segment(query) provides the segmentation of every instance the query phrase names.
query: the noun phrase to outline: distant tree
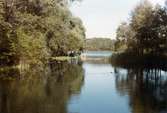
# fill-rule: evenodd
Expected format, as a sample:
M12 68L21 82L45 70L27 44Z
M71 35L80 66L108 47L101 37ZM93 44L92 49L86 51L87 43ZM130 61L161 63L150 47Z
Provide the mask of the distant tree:
M114 50L114 46L115 40L111 40L110 38L99 38L95 37L97 38L86 39L86 50Z

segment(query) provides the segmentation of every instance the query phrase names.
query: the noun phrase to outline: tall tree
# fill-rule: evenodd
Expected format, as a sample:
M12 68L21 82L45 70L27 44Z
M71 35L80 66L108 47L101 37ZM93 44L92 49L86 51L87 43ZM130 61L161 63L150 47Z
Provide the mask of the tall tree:
M119 45L126 45L127 47L126 51L129 51L133 53L137 53L138 55L151 54L157 55L164 54L167 52L167 26L167 8L165 4L165 7L158 5L157 4L154 8L152 5L148 0L142 0L135 8L132 12L131 18L129 24L124 23L119 26L117 32L117 42L121 42L123 43Z
M78 19L72 15L69 9L69 0L0 0L0 26L2 26L0 29L1 33L0 34L0 51L1 49L0 57L0 61L7 62L10 64L17 64L21 61L28 63L33 62L42 63L43 61L47 61L48 58L52 56L66 55L68 51L73 50L78 50L83 47L83 41L85 37L85 30L80 19Z
M134 47L134 48L137 53L142 55L145 51L145 48L147 52L148 50L147 44L151 43L150 42L150 37L151 39L152 35L150 31L150 27L152 23L153 7L147 0L143 0L145 1L141 1L136 7L132 13L132 15L130 25L132 28L135 34L133 38L135 39L133 39L136 45L136 47Z

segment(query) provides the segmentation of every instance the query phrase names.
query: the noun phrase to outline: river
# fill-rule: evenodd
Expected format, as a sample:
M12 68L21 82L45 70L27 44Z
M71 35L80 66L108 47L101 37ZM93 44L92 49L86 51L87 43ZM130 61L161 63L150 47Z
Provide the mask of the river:
M162 69L143 69L145 68L126 69L119 67L115 67L110 64L109 60L103 60L108 58L112 53L108 51L103 52L98 51L94 52L86 52L84 55L87 57L91 57L91 59L81 62L77 62L73 61L69 63L68 62L60 63L56 63L52 62L49 67L44 70L36 69L40 67L34 67L30 70L24 71L13 69L6 71L0 71L1 80L0 81L0 113L167 113L167 73ZM99 59L100 56L103 59Z

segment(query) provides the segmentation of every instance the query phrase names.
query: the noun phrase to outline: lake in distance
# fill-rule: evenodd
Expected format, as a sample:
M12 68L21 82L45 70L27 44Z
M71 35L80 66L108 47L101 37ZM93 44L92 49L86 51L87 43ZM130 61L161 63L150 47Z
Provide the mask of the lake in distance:
M15 69L11 69L7 71L0 71L0 113L167 113L167 74L164 70L160 69L156 69L134 68L125 69L118 67L113 67L109 60L103 60L108 58L112 53L109 51L89 51L84 53L84 56L90 60L85 60L82 62L78 62L74 61L61 63L55 63L53 62L49 64L49 68L43 69L37 69L40 67L34 67L30 70L22 71ZM4 78L8 75L8 79ZM91 60L88 58L91 57Z

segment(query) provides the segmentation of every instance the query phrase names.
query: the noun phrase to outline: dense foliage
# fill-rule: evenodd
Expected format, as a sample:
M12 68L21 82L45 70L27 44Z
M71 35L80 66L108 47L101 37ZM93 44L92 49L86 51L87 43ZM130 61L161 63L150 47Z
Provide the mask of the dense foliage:
M83 49L83 44L85 37L85 30L80 19L73 16L69 9L69 3L75 0L68 1L64 0L0 0L0 64L18 64L22 62L27 63L40 63L47 60L51 57L62 55L66 55L68 51L75 51Z
M86 50L113 50L114 49L114 45L113 47L115 41L108 38L94 38L90 39L87 39L86 42Z
M135 8L132 12L130 19L128 22L124 22L118 27L117 32L117 40L115 44L115 46L116 50L120 50L120 49L127 52L134 53L137 55L143 55L147 54L158 55L164 55L167 51L167 7L165 6L163 7L159 5L154 6L146 0L142 0Z

